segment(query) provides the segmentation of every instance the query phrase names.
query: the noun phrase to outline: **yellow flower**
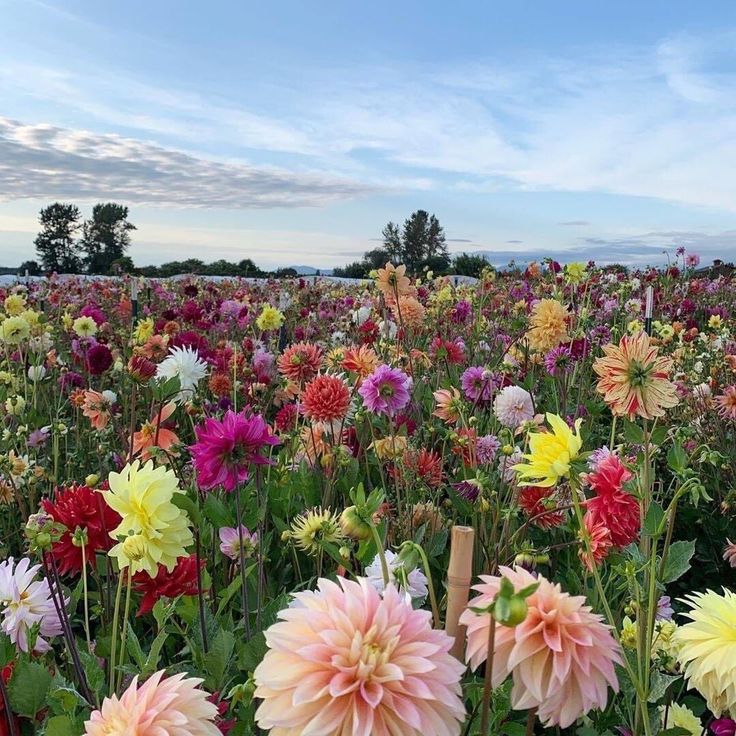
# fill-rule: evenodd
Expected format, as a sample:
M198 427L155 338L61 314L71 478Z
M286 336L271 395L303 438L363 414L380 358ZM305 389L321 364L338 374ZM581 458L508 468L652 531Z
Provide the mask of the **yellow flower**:
M109 534L119 542L110 550L109 555L117 559L121 569L130 566L132 575L144 569L151 577L157 576L159 564L163 564L170 573L174 569L178 557L186 554L185 548L193 543L193 539L186 514L172 502L174 494L181 493L175 473L163 467L154 467L152 460L142 466L138 460L125 466L120 473L109 473L110 490L102 493L107 504L122 516L121 524Z
M26 298L21 294L11 294L4 300L4 308L7 314L11 316L17 316L21 314L25 308L26 304Z
M144 343L154 334L154 322L153 318L149 317L144 319L139 320L134 330L133 335L134 339L140 344Z
M714 314L709 318L708 322L708 326L713 329L720 329L722 326L722 319L720 315Z
M531 349L541 352L546 352L568 339L567 329L568 309L555 299L542 299L534 305L529 322L530 328L525 335Z
M322 543L329 543L334 544L340 542L343 538L343 532L338 515L329 509L323 509L319 507L295 518L291 526L291 537L299 547L309 554L318 554L322 548Z
M32 328L38 326L40 323L40 313L30 309L25 309L27 310L22 311L20 315L29 325Z
M638 638L638 628L637 623L627 616L623 618L623 623L620 635L621 643L624 648L635 650L637 648Z
M571 462L576 459L582 446L582 441L579 432L582 419L576 420L574 432L562 418L547 412L546 418L552 432L532 432L529 437L529 453L523 456L527 462L513 466L523 486L553 487L561 478L569 476Z
M575 284L583 280L586 274L586 264L579 262L573 262L575 263L570 263L565 266L565 276L568 282Z
M685 730L691 736L700 736L703 732L703 726L699 718L687 707L672 703L668 708L664 706L660 706L660 711L662 718L662 727L665 729L680 728Z
M71 329L73 324L73 319L69 313L65 312L62 316L61 321L63 328L67 330Z
M685 601L692 605L692 609L683 615L692 620L678 628L674 635L674 642L681 647L678 658L683 667L689 686L699 691L706 699L708 707L717 717L725 711L736 712L736 593L725 589L722 596L710 590L704 593L694 593L685 597Z
M72 327L75 333L80 337L93 337L97 332L97 326L94 320L88 316L80 316L74 320Z
M26 406L26 402L23 396L17 395L18 396L8 397L5 402L5 409L8 414L18 416L22 415Z
M30 335L30 326L26 320L19 316L13 316L5 319L0 327L2 334L2 339L9 345L16 345L27 339Z
M274 330L280 328L284 321L284 316L280 310L270 305L267 304L263 306L261 313L256 320L256 324L261 331Z
M407 447L407 438L402 435L397 435L381 439L375 440L370 447L373 448L378 458L384 460L390 460L402 457Z
M635 334L641 332L643 329L643 325L640 320L634 319L629 322L627 326L627 331L631 334Z

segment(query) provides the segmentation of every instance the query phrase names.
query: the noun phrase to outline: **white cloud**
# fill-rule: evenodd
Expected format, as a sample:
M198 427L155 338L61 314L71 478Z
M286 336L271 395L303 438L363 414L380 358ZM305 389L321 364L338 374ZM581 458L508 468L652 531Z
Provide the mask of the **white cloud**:
M145 142L115 135L104 135L46 125L30 125L0 117L0 200L27 199L110 199L133 203L175 207L217 207L234 209L318 206L363 195L375 189L366 185L345 179L321 174L298 173L281 169L215 161Z

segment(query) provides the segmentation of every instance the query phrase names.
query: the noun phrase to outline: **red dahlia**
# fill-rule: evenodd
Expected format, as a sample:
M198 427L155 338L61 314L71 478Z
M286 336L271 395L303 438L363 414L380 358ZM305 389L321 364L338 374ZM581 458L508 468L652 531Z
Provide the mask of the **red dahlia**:
M350 390L343 380L335 376L327 375L319 375L307 384L302 397L302 403L305 415L313 421L328 422L340 421L345 418L350 407Z
M564 512L556 510L554 503L550 509L544 501L550 498L554 492L554 488L546 488L529 486L521 489L519 497L519 505L526 513L529 517L535 519L532 523L541 528L547 529L556 527L563 523L564 519Z
M41 503L44 510L58 522L66 526L66 530L58 542L54 544L52 550L61 574L80 573L82 569L82 548L74 544L73 537L77 529L86 530L87 542L84 547L85 559L88 564L95 565L95 552L106 552L113 546L114 542L109 533L119 525L121 517L105 503L101 494L85 485L75 485L67 487L57 488L54 500L44 498Z
M158 572L156 578L151 578L147 572L141 571L133 576L133 589L143 595L137 615L143 615L151 611L157 601L161 598L175 598L181 595L193 596L198 594L198 576L196 555L178 558L177 563L173 571L169 573L163 565L159 565ZM204 568L206 560L200 560L200 569Z
M596 471L588 476L589 484L597 495L586 502L587 510L586 514L588 527L602 524L609 529L613 546L623 547L636 540L640 527L640 511L637 499L623 490L623 484L632 478L632 474L628 471L617 456L611 455L600 462Z

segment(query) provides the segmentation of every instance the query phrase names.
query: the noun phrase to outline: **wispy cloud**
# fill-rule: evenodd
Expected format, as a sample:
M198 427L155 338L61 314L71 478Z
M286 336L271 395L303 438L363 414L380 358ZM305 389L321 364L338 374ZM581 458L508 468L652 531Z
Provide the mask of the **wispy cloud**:
M362 195L375 190L363 184L340 178L209 160L141 141L114 135L103 135L45 125L29 125L0 117L0 200L65 198L82 200L102 198L118 199L126 202L181 207L216 207L233 209L318 206Z

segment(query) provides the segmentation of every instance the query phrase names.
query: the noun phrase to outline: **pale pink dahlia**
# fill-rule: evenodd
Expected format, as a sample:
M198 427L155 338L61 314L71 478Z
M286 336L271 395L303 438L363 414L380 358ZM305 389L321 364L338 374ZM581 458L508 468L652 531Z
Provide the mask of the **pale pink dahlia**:
M510 580L517 591L538 581L540 587L527 599L528 613L525 621L513 628L497 625L495 635L495 650L493 668L493 686L498 687L510 674L514 680L511 696L512 707L520 710L537 708L540 721L546 726L567 727L593 708L605 708L607 701L609 684L615 691L619 687L613 664L622 662L618 647L609 629L585 602L582 596L571 596L541 576L535 577L522 568L500 567L500 575ZM490 621L490 614L476 614L470 607L482 608L490 605L499 590L501 576L480 576L483 582L473 587L481 594L469 602L469 608L462 614L460 622L467 626L467 643L466 658L475 669L486 659Z
M453 641L445 632L432 629L430 612L413 609L409 598L390 584L382 595L363 577L356 582L340 579L337 583L320 578L317 591L298 592L292 605L278 614L281 619L265 632L269 650L254 674L256 685L255 697L263 700L256 713L257 724L277 736L351 736L355 734L378 736L458 736L465 713L459 681L465 668L448 653Z
M114 695L105 698L100 709L93 711L85 726L86 736L162 736L222 736L214 721L218 711L216 705L208 700L209 694L197 686L203 681L198 678L188 678L184 672L163 679L164 671L158 671L139 687L137 675L120 698Z

